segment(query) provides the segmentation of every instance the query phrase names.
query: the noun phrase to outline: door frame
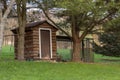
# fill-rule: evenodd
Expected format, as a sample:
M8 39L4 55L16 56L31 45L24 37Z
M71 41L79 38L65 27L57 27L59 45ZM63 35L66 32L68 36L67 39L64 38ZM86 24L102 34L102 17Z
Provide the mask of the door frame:
M39 56L41 60L42 58L41 45L41 30L46 30L50 31L50 47L49 45L50 49L50 58L52 58L52 32L50 28L39 28Z

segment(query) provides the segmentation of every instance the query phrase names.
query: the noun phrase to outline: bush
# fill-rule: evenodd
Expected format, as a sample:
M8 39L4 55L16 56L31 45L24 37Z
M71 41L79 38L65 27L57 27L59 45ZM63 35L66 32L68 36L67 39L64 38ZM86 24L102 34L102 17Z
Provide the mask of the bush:
M58 49L57 51L57 55L60 56L63 61L70 61L71 59L71 50L69 49Z
M101 45L96 45L94 42L94 49L93 49L96 53L101 54L107 56L109 56L120 57L120 37L114 33L104 33L101 35L99 35L99 40L101 43Z

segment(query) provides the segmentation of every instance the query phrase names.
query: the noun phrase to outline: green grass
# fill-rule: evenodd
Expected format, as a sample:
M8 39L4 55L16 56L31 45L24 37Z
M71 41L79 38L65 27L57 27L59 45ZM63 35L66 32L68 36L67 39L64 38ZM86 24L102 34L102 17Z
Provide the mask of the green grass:
M105 56L98 54L94 54L94 58L95 62L110 63L119 63L120 65L120 57L113 57Z
M5 62L7 61L4 61L0 62L0 79L3 80L119 80L120 78L120 65L101 64L91 64L75 63L58 63L42 62L23 62L13 61L15 62L11 61L11 62L9 61Z
M40 62L30 61L25 61L21 62L13 60L14 58L13 50L14 49L10 50L9 46L7 47L3 47L2 54L1 53L0 57L2 57L0 61L0 80L120 80L120 63L115 64L109 63L111 64L105 64L101 62L102 61L101 58L103 56L97 55L95 55L96 59L99 62L100 60L101 63L91 63L93 64L87 63L81 63L65 62L58 62L60 63L54 62L56 63L50 62L46 62L38 61ZM62 55L64 59L70 59L70 55L69 57L66 55L69 55L70 52L66 50L60 50L59 53L59 55ZM64 54L65 52L66 54ZM105 56L104 58L106 58ZM65 55L67 56L64 56ZM12 57L9 57L10 56Z
M13 60L14 58L14 50L13 46L3 46L2 49L2 53L0 53L0 60Z

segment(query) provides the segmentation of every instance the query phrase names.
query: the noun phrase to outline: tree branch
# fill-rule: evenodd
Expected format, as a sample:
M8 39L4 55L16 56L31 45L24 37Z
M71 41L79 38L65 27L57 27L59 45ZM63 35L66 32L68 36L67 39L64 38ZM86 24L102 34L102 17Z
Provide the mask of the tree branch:
M111 13L106 16L98 21L97 22L91 23L92 24L88 26L79 39L81 40L85 38L85 37L88 33L89 32L93 29L95 25L100 24L102 23L100 22L102 22L107 18L114 14L114 13L115 12Z
M42 4L37 1L34 1L39 4L41 9L43 10L43 12L48 20L54 25L61 31L66 34L66 35L72 39L70 34L69 34L64 30L61 28L59 28L61 27L57 25L48 15L42 5Z
M9 13L12 8L13 4L14 4L15 0L11 0L11 2L10 2L8 7L7 8L7 9L4 14L2 19L8 18L7 17Z

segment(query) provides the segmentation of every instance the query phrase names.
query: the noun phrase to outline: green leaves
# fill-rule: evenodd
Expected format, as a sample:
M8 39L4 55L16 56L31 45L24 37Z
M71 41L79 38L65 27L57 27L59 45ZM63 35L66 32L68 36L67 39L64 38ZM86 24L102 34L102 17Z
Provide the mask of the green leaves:
M103 34L98 37L100 37L99 40L100 41L102 46L94 45L94 50L96 53L108 56L120 57L120 40L119 42L120 38L119 34L117 35L116 33L112 33L108 32L107 33L103 33Z
M120 28L119 30L120 26L120 17L116 18L114 18L114 19L103 24L104 27L103 27L105 31L110 32L116 32L114 33L119 32L120 32Z
M57 6L64 8L68 11L69 11L70 14L79 15L77 14L82 13L86 12L91 11L91 7L87 6L91 3L87 2L83 1L85 0L60 0L57 4L59 5Z

